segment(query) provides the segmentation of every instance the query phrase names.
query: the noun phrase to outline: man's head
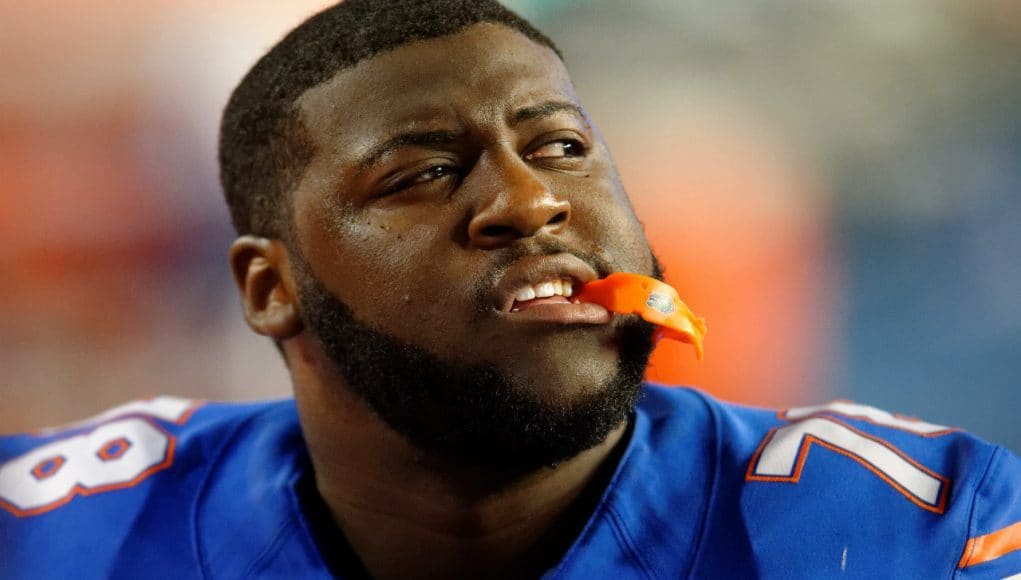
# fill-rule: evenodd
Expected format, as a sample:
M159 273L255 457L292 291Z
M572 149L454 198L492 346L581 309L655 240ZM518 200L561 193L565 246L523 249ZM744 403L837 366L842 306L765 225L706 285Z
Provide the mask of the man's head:
M330 79L339 71L353 67L364 60L414 41L451 35L480 22L496 23L511 28L560 54L551 41L527 22L494 1L448 0L349 0L312 16L290 33L257 62L234 91L223 115L219 156L222 182L235 228L239 233L273 237L285 236L288 227L287 202L290 191L312 154L296 102L305 91Z
M600 442L631 410L651 346L651 329L644 323L559 297L528 301L529 290L564 292L561 281L575 286L614 271L659 273L603 142L582 109L561 58L546 38L494 2L456 1L383 2L350 0L303 23L262 60L235 91L224 117L221 153L223 179L235 224L243 235L232 248L232 263L253 329L279 340L311 335L345 383L393 428L421 447L460 462L492 462L528 467L560 461Z

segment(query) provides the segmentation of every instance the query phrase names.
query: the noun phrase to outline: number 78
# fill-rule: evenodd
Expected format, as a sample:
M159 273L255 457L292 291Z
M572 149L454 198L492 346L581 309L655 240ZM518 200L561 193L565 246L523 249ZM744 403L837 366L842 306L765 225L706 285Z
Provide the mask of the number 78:
M853 459L921 508L940 514L944 513L950 480L928 469L888 442L858 430L830 414L859 418L872 423L905 431L924 437L936 437L954 430L946 427L894 415L875 408L838 400L823 406L795 408L782 413L780 417L794 422L773 429L767 435L750 461L746 477L746 481L782 482L799 483L810 450L816 445Z

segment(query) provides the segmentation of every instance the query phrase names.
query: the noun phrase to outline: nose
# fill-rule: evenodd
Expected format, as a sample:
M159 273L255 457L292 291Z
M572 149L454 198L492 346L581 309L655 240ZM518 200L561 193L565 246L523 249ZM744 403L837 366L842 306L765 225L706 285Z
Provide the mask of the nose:
M508 148L491 149L481 157L478 164L468 179L475 178L480 191L480 201L468 224L468 240L472 246L482 249L496 249L512 243L517 240L542 233L555 234L565 229L571 218L571 205L567 200L557 199L548 186L536 175L535 170Z

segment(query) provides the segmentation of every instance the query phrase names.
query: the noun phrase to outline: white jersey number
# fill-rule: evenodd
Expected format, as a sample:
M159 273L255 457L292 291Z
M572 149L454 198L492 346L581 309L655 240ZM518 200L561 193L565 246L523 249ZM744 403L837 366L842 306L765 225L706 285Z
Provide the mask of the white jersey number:
M172 465L176 438L153 422L154 418L180 423L188 419L195 407L192 401L168 397L159 397L151 400L129 403L74 426L81 428L93 427L90 431L46 444L0 465L0 505L18 516L38 515L64 505L78 495L89 495L134 486L152 474Z
M750 463L746 479L750 481L799 482L811 447L817 445L855 460L917 505L929 511L942 514L945 508L949 480L917 463L898 448L879 438L862 432L832 415L842 415L901 430L923 437L935 437L954 430L946 427L897 416L875 408L841 401L822 406L791 409L780 414L781 418L793 420L790 424L773 429L766 437Z

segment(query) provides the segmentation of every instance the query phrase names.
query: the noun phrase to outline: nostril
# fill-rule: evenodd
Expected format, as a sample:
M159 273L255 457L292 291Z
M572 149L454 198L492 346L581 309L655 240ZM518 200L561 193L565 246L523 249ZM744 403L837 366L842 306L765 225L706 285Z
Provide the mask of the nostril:
M568 211L562 211L554 216L549 220L548 224L552 225L561 223L566 221L568 217Z
M481 235L488 238L498 238L511 237L515 235L515 231L512 227L501 225L488 225L480 230Z

